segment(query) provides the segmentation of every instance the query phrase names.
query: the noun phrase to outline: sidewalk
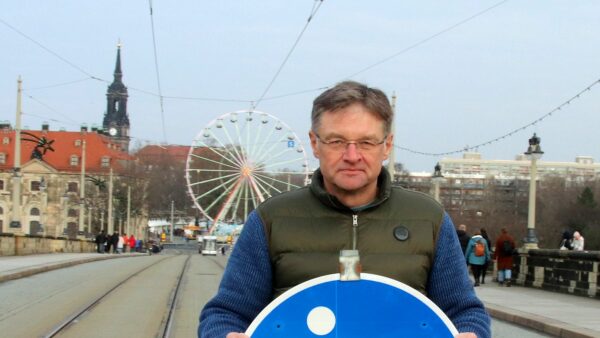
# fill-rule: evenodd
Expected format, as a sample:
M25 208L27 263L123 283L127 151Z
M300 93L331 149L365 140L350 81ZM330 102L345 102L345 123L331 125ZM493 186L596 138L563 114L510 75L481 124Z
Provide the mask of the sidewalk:
M500 286L489 278L485 284L475 288L477 294L484 303L489 313L495 318L528 327L541 332L559 337L579 338L588 337L600 337L600 301L597 299L552 292L533 288L517 286L505 287Z
M89 262L107 259L129 257L143 254L137 253L111 254L85 253L57 253L53 254L28 255L24 256L0 256L0 282L26 277L39 273L62 268Z

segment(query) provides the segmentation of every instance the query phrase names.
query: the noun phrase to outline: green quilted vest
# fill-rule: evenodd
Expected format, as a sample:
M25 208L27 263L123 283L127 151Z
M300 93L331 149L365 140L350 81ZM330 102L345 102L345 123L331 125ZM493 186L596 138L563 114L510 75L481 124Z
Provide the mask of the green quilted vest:
M436 241L443 216L442 207L428 195L391 186L388 174L384 167L378 179L378 196L370 206L356 213L342 204L324 190L320 170L315 172L311 186L275 196L262 203L257 209L265 227L273 273L273 293L275 297L296 285L313 278L338 272L339 251L352 248L354 239L359 253L363 272L381 275L400 281L425 294L428 276L433 260Z

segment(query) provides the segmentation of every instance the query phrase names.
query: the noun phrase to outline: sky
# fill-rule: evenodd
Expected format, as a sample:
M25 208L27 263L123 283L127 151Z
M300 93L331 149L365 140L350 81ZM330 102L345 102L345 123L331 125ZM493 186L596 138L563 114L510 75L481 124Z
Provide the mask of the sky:
M101 125L106 106L106 90L113 77L118 41L121 45L123 80L129 91L128 107L133 145L158 144L191 144L196 136L217 117L230 112L251 109L269 113L291 128L303 140L313 167L317 165L308 148L311 102L324 88L347 79L363 82L397 96L395 124L395 158L411 171L433 171L434 164L443 158L460 158L464 149L502 138L474 149L485 159L512 159L525 151L533 132L540 136L545 161L573 162L576 156L590 156L600 162L600 42L599 0L465 1L363 1L265 0L259 1L135 0L123 1L27 0L0 2L0 36L3 47L0 56L0 119L15 123L17 78L23 77L22 125L37 130L45 120L52 129L78 130L81 124Z

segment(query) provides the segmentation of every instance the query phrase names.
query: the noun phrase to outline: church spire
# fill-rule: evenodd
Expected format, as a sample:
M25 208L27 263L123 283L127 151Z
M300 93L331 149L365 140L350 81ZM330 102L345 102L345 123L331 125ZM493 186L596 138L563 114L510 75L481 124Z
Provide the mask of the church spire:
M120 39L117 45L117 55L115 68L114 75L114 82L122 82L122 78L121 61L121 56L120 52L122 44L121 45Z
M130 125L127 110L127 103L128 93L127 88L122 81L121 56L121 42L117 43L117 55L114 76L114 81L108 86L107 95L107 108L104 116L103 127L108 133L115 143L119 144L121 150L128 151L129 143L129 135Z

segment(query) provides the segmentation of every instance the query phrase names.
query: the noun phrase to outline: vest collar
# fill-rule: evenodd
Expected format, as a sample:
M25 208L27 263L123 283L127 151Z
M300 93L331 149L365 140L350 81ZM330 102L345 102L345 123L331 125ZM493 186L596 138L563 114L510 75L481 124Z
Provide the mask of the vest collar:
M330 194L325 190L322 173L318 167L313 174L311 184L309 188L312 193L318 198L320 202L329 207L340 210L351 211L351 209L343 204L334 196ZM383 166L377 180L377 194L374 200L366 207L362 210L367 210L377 206L386 201L390 197L392 184L391 186L390 174Z

